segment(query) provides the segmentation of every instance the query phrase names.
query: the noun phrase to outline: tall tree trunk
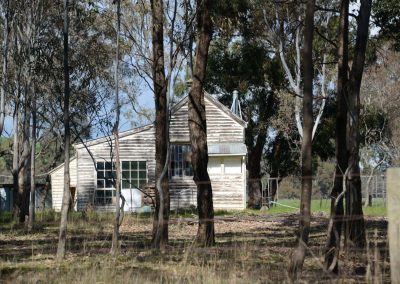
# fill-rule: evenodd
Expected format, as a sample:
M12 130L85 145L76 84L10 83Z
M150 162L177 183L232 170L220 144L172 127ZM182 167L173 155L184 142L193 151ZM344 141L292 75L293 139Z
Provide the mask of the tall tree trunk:
M69 31L69 17L68 12L69 0L64 0L64 12L63 16L64 20L63 35L63 48L64 58L63 62L64 68L64 115L64 162L64 189L62 203L59 236L57 254L57 259L60 260L65 257L65 250L67 227L67 221L70 201L71 197L70 192L70 173L69 169L70 153L70 139L69 102L70 98L69 75L69 61L68 57L69 41L68 35Z
M261 207L261 201L262 197L261 190L262 190L261 186L261 160L263 151L266 141L266 135L267 135L266 131L263 127L259 132L257 138L257 142L253 148L249 149L249 153L247 165L248 175L248 183L247 181L249 199L248 200L248 207L255 209Z
M30 163L31 165L30 144L29 140L30 134L30 121L31 113L30 100L28 92L28 88L26 85L25 87L24 110L22 120L22 131L19 136L18 141L20 152L18 168L18 176L17 178L18 182L16 204L17 209L14 216L21 223L25 222L29 214L29 203L30 181Z
M0 136L2 135L4 127L5 115L5 96L7 84L8 57L9 35L9 15L10 13L9 0L6 0L4 6L5 4L4 10L5 8L5 14L3 26L3 59L2 78L2 82L0 98Z
M315 0L308 0L306 3L306 13L304 33L304 38L303 59L304 65L303 118L304 122L302 148L301 150L302 166L302 179L299 222L299 243L293 254L289 268L289 275L292 280L297 279L302 269L305 257L307 247L310 228L310 224L311 214L310 209L311 205L312 183L312 141L313 119L313 61L312 54L314 27Z
M261 161L267 136L268 123L270 118L275 113L274 109L277 103L275 93L271 91L267 94L256 94L259 96L265 96L258 99L258 107L261 111L259 118L257 123L252 123L246 130L246 142L248 150L248 159L247 163L248 177L247 187L249 199L248 200L248 208L260 208L262 201L261 166ZM254 131L257 128L257 138L254 146L253 147Z
M346 240L358 247L363 248L366 244L365 227L362 208L362 203L361 184L359 162L359 145L360 135L359 130L360 100L360 90L365 60L365 56L368 39L369 22L371 11L371 4L372 0L361 0L360 12L357 21L358 23L356 41L354 52L354 57L349 79L348 96L347 132L348 168L348 174L346 177L346 204L345 208L347 217L346 228Z
M122 209L120 204L121 194L121 168L119 148L119 128L120 112L119 87L119 81L118 77L119 67L119 54L120 20L121 13L120 8L120 0L116 0L117 8L117 30L116 47L115 70L114 78L115 82L115 107L116 117L115 123L113 128L114 144L115 167L116 175L115 182L114 184L116 191L115 217L114 219L112 241L111 254L114 255L118 254L119 250L119 228L122 222L121 217L121 210L124 210L122 205Z
M29 214L28 231L32 231L34 223L35 215L35 196L36 188L35 172L36 170L35 165L35 161L36 139L36 99L35 88L33 92L32 109L32 119L31 142L31 166L30 173L31 171L30 186L30 193Z
M340 12L338 58L338 73L337 90L336 135L336 165L334 183L331 194L331 213L328 228L328 237L325 250L325 269L338 274L338 261L340 249L340 240L342 232L344 211L343 204L343 180L344 174L347 168L346 132L347 107L346 104L348 76L348 35L349 23L348 19L349 7L349 0L341 0Z
M17 204L18 192L18 187L19 159L19 144L18 140L19 134L19 103L20 102L16 101L15 106L13 117L13 165L12 169L13 183L13 219L16 220L18 215L18 208Z
M153 248L164 250L168 242L168 229L170 205L170 200L167 169L168 169L169 129L167 86L167 82L165 74L164 49L164 15L163 0L151 0L152 18L152 36L153 58L153 78L155 99L156 117L155 123L156 141L156 208L153 223Z
M212 36L212 23L210 14L210 10L212 2L211 0L197 0L196 3L198 34L196 58L193 77L193 84L189 94L188 117L192 155L192 165L194 173L194 180L197 186L197 203L199 218L198 233L197 231L196 242L201 246L210 246L215 243L213 202L211 181L207 171L208 159L207 136L206 115L203 86L206 74L206 69L209 47Z

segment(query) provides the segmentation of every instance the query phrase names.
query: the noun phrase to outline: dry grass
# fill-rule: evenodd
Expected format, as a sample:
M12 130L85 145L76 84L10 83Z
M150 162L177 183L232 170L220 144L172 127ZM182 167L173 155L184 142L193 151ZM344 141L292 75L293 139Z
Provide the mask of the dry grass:
M285 272L292 248L296 245L295 232L297 225L297 216L293 214L265 215L261 216L218 216L215 221L217 245L209 249L196 248L192 242L197 230L196 218L175 217L171 220L170 231L170 246L164 255L156 255L149 249L151 226L150 216L145 217L136 215L126 216L121 231L121 254L116 258L109 256L111 233L111 215L92 213L84 216L77 214L71 216L67 246L68 253L65 261L59 263L54 260L56 248L58 227L57 216L44 217L33 234L27 234L21 227L8 223L0 226L0 282L9 283L152 283L156 282L169 283L270 283L283 282L287 280ZM309 255L306 260L303 275L303 280L310 283L341 282L389 282L389 268L386 235L387 221L382 217L368 217L367 222L369 246L368 253L352 258L353 252L341 253L341 274L337 277L323 273L321 265L327 218L324 213L313 216Z

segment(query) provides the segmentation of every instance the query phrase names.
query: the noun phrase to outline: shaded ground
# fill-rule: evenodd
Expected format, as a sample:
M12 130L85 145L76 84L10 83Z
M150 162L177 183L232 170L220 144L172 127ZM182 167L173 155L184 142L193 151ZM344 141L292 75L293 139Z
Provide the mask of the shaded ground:
M97 214L71 217L67 245L68 254L65 261L58 263L54 260L57 242L58 222L53 217L39 223L38 227L33 234L26 234L23 228L9 224L0 224L0 283L68 283L72 282L89 283L97 282L108 283L135 282L139 283L156 282L170 283L174 282L195 283L273 283L286 281L286 268L292 248L296 245L295 232L298 223L296 213L256 216L218 216L215 221L217 246L210 249L195 248L192 243L197 230L196 218L172 218L170 228L170 247L165 255L155 255L149 250L151 226L150 217L126 216L121 231L121 242L122 254L117 258L113 258L108 255L111 243L111 215L103 215ZM387 221L382 217L367 217L368 250L362 257L354 258L354 250L341 255L341 274L336 277L325 273L321 267L323 249L326 236L327 218L324 213L313 214L308 256L307 254L303 275L304 282L352 282L356 283L373 281L390 282L389 260L387 244Z

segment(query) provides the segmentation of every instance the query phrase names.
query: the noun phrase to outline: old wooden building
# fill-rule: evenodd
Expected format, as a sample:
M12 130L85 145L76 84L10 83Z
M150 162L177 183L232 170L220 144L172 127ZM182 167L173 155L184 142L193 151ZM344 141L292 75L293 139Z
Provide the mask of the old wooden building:
M206 92L205 97L209 160L208 169L213 189L214 209L244 209L246 205L246 155L247 151L244 141L244 134L246 123L236 114ZM74 145L76 152L75 157L70 161L71 183L71 192L74 198L74 206L78 211L91 207L97 210L114 210L115 198L115 190L113 186L114 169L111 156L112 137L105 137L88 141L83 144ZM143 207L150 198L146 195L154 189L155 179L155 130L152 124L120 133L120 155L122 174L122 194L126 200L125 211L136 211ZM185 97L171 109L170 139L171 143L171 156L169 170L169 176L171 200L171 209L188 207L192 205L196 206L196 188L193 178L190 157L190 145L188 121L188 97ZM62 184L64 167L61 165L51 173L52 185L53 207L57 210L61 209ZM233 103L232 109L238 108Z

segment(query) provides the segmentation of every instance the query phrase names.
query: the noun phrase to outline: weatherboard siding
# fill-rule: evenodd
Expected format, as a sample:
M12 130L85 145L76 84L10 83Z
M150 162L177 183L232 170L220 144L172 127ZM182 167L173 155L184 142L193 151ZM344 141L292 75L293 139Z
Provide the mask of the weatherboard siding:
M207 132L207 141L209 144L228 143L244 143L244 127L241 125L213 103L209 97L205 97ZM189 143L190 141L188 121L188 102L186 98L185 103L172 114L170 128L170 138L172 143Z
M54 210L59 211L61 210L62 204L62 200L64 188L64 168L63 164L57 168L52 172L51 177L52 199L52 206ZM77 164L77 160L78 159L74 158L70 160L70 187L76 187L77 185L77 169L76 171Z
M237 174L235 175L210 175L213 193L213 201L214 209L244 209L245 200L244 199L244 174ZM170 206L172 211L178 208L186 208L190 206L197 206L197 188L192 177L185 177L183 178L174 178L170 180L170 197L171 201Z
M111 140L97 144L88 146L88 149L81 147L77 149L79 158L78 171L78 210L83 210L94 205L94 194L96 187L96 173L93 159L96 161L111 161L110 144L114 142ZM149 183L155 180L155 137L154 128L152 127L140 132L121 138L120 139L120 161L146 161L147 169L147 179ZM96 209L102 211L109 211L111 206L97 206ZM92 153L89 155L88 150Z
M75 145L76 154L78 161L76 169L77 175L77 210L79 211L91 208L102 211L112 211L115 206L94 206L94 195L97 184L95 166L95 161L111 161L110 145L114 144L112 137L88 141L85 146L81 144ZM120 161L147 161L147 185L153 188L155 184L155 131L153 125L144 127L120 133ZM245 123L232 114L223 106L207 95L205 98L207 121L208 144L239 143L244 143L244 133ZM245 184L246 172L245 166L243 162L243 170L237 174L224 174L224 170L218 174L209 173L213 190L214 209L245 209ZM170 190L171 210L192 206L197 206L197 188L192 177L172 177L169 182ZM184 98L172 111L170 127L170 139L172 143L190 144L188 121L188 100ZM245 155L239 155L242 162ZM231 157L226 154L220 157ZM144 205L143 198L142 196L142 205Z

